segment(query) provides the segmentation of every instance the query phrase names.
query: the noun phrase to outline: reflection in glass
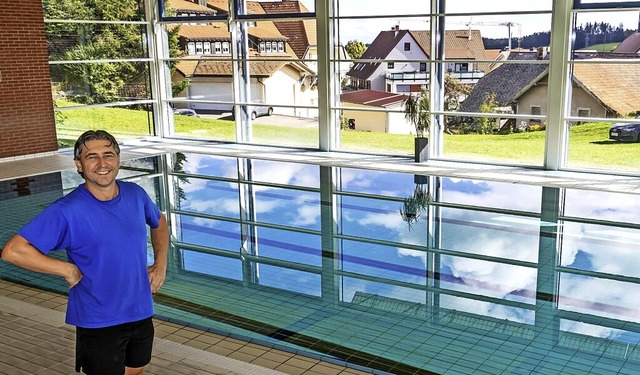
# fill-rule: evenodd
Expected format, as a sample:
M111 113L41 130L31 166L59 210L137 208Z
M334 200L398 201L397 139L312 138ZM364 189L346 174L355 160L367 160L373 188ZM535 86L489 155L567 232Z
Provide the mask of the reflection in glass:
M260 285L272 287L283 290L287 290L302 295L316 296L317 297L321 296L320 281L320 275L312 273L286 268L270 266L271 265L260 265Z
M582 223L576 223L565 221L563 225L563 248L561 264L568 268L634 277L640 277L640 270L632 263L626 262L625 259L635 259L638 255L637 245L640 241L640 233L639 229L623 228L616 228L612 226L597 225Z
M162 292L155 296L157 306L167 318L230 332L242 331L243 337L281 345L292 350L318 353L336 360L347 356L350 362L379 370L403 368L403 373L444 372L453 365L457 374L475 374L478 368L465 366L481 357L492 362L496 373L530 373L529 362L546 373L557 373L557 367L604 366L616 373L636 373L640 367L635 359L640 329L640 307L634 298L639 285L634 253L640 226L639 212L629 194L594 192L496 182L479 178L450 178L262 160L242 159L194 153L171 154L171 160L147 158L123 163L125 178L135 178L165 206L173 229L170 271ZM398 212L404 198L427 186L424 180L434 184L436 195L410 232ZM20 221L47 203L35 194L0 200L6 209L13 207ZM65 291L63 283L29 279L27 273L6 272L7 263L0 263L2 277L23 282L43 282ZM67 184L77 185L78 174L73 170L61 173L63 194ZM167 199L159 187L168 180L169 195L180 199ZM24 193L31 182L23 180L18 191ZM11 181L3 185L7 194L13 194ZM166 176L159 175L166 164L171 169ZM60 197L60 186L52 194Z
M640 323L639 302L634 298L628 298L640 292L640 286L634 283L561 273L560 278L560 287L558 302L559 309L597 316L604 318L619 319L634 323Z
M426 252L403 248L346 240L341 242L342 253L341 262L341 269L346 272L408 283L418 286L425 287L427 282L426 261Z
M60 20L112 20L116 19L122 21L143 21L145 12L144 6L145 2L137 0L120 0L118 6L112 6L111 0L97 0L90 3L82 1L73 1L43 0L42 3L45 19Z
M417 223L422 216L426 213L428 206L432 200L427 190L427 186L423 184L416 184L413 194L403 200L403 204L399 211L403 221L407 222L410 231L412 227L412 224Z
M492 257L516 259L526 261L535 262L538 257L540 222L538 218L528 218L507 214L500 214L455 208L442 208L440 216L442 223L442 248L467 253L487 255ZM489 271L486 275L492 275Z
M147 58L146 40L146 24L122 24L58 23L50 22L45 24L45 28L50 61L59 61L117 59Z

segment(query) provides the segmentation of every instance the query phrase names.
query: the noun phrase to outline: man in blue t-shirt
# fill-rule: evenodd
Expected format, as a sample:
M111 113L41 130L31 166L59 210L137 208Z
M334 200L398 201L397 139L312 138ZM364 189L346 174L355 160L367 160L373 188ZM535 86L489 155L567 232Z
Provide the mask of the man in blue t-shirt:
M165 279L169 240L167 220L144 190L136 184L116 180L120 165L120 149L114 137L103 130L84 132L76 142L74 148L74 163L85 182L68 194L50 205L20 230L6 243L1 258L29 270L62 276L70 286L66 318L67 323L76 326L76 371L91 375L135 375L144 373L144 366L150 362L154 332L152 294L160 289ZM147 267L147 226L149 226L155 264ZM47 256L48 252L66 249L68 262Z

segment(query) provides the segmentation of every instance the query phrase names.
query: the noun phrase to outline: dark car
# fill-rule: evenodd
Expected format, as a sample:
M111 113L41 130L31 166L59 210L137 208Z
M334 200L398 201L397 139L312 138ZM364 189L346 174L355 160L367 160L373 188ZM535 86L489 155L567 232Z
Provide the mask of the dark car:
M609 138L615 140L619 141L623 141L640 142L640 122L636 123L618 123L612 125L609 131ZM640 120L640 115L635 119Z

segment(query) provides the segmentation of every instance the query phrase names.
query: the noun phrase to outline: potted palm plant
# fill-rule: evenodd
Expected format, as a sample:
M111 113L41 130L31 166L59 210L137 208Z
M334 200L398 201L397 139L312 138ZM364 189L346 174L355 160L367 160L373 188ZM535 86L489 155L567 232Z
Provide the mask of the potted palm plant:
M411 94L404 100L404 111L405 119L414 125L416 136L414 142L415 162L421 162L427 160L428 156L428 137L426 137L426 133L428 133L430 122L429 107L430 109L429 95L428 91L422 88L421 92L415 95Z

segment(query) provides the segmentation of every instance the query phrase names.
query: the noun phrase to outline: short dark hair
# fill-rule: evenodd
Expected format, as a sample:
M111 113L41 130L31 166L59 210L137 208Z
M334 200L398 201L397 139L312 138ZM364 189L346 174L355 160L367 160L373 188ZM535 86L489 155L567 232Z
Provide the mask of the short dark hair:
M120 153L120 149L115 137L106 131L102 130L90 130L85 132L79 137L75 143L74 148L74 160L79 160L82 152L82 148L86 142L94 140L106 140L110 142L109 146L113 146L118 156Z

